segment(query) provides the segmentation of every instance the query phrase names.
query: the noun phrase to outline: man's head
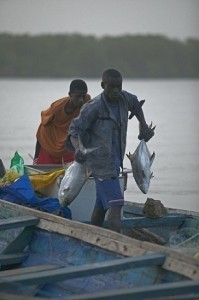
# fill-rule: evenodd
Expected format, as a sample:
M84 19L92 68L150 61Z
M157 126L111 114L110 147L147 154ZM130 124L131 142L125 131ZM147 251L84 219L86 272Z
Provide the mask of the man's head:
M108 101L113 102L117 102L119 97L119 95L122 89L122 76L120 72L114 69L107 69L109 70L105 70L102 75L102 79L101 86L104 90L105 95Z
M82 106L84 104L87 93L88 90L87 85L84 80L78 79L76 79L71 82L69 91L69 95L75 109L76 108Z

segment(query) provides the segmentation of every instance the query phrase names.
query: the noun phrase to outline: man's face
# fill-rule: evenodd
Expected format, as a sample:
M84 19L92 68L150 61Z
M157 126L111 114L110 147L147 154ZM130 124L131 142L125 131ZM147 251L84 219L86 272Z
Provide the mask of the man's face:
M117 78L109 77L106 81L102 82L102 87L104 90L105 95L108 101L113 102L117 102L119 98L119 95L122 89L122 80L121 78Z
M75 108L80 107L85 103L86 97L87 92L85 91L84 91L76 90L78 91L70 92L70 98L73 104L73 105Z

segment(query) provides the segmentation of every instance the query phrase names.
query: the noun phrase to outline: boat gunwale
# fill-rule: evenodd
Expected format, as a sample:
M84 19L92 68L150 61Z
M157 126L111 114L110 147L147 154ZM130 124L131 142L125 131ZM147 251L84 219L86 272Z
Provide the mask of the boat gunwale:
M163 268L186 276L191 279L195 280L199 280L199 261L193 257L178 252L174 249L144 241L140 241L126 236L122 234L114 232L110 230L79 222L66 219L61 217L20 205L1 200L0 201L0 206L15 211L14 216L18 215L29 214L34 216L40 218L40 221L36 227L47 231L69 236L106 250L111 251L124 256L130 256L143 255L147 253L156 252L163 253L167 255Z

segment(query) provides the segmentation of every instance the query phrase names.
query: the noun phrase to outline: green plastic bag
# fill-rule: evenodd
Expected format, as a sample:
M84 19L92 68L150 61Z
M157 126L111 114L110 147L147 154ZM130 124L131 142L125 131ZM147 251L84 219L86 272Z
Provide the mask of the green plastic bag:
M17 151L16 151L12 159L11 158L11 162L10 169L15 172L19 174L19 175L23 175L24 173L24 159L19 155Z

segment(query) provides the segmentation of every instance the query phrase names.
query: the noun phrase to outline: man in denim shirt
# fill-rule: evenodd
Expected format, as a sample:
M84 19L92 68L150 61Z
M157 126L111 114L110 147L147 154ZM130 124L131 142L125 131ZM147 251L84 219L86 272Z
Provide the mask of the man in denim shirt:
M109 229L120 232L121 226L121 210L124 203L124 197L120 187L119 178L120 168L123 168L123 161L125 153L128 119L135 115L139 122L140 127L139 140L143 139L147 142L154 134L154 129L147 125L142 108L143 101L139 101L135 95L131 94L126 91L122 90L122 75L117 70L109 69L103 72L101 86L104 91L99 95L84 105L80 111L80 115L71 122L68 139L76 150L75 160L80 163L86 162L87 166L91 171L95 181L96 187L96 203L91 218L91 224L98 226L102 226L107 211L108 217ZM78 135L82 143L85 148L95 148L96 150L87 155L83 154L78 147Z

